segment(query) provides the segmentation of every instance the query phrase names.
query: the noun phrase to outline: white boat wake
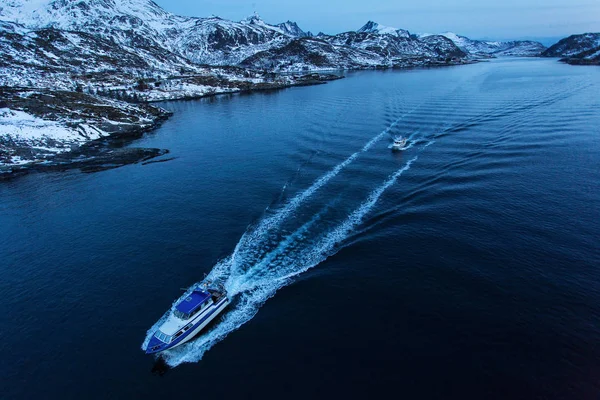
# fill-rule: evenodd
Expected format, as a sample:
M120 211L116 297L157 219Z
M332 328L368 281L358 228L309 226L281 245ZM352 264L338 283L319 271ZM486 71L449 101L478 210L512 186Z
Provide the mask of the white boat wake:
M238 273L231 256L215 266L207 278L211 280L226 279L225 287L231 297L235 297L235 301L218 324L210 331L187 344L163 353L166 362L171 366L200 361L205 353L215 344L253 318L263 303L271 297L281 288L285 286L296 276L319 264L334 253L335 247L349 236L352 231L362 222L364 217L370 212L386 189L393 185L404 172L408 171L417 157L413 157L401 168L388 177L384 183L371 192L367 199L339 225L325 234L310 240L308 243L299 241L312 225L322 217L323 210L283 241L260 262L244 272ZM237 246L236 251L243 252L243 248ZM295 250L293 246L302 246Z
M321 263L335 253L370 213L386 190L396 183L403 173L410 169L417 156L408 161L371 192L360 205L334 225L328 224L324 217L334 204L328 204L292 233L286 234L282 227L295 217L296 212L303 204L360 156L393 130L405 116L411 114L413 110L397 119L384 130L375 136L360 149L315 181L306 189L252 227L242 236L231 256L217 263L208 276L207 280L224 282L225 288L233 301L230 307L212 329L190 342L162 354L166 362L171 366L200 361L209 349L255 316L262 305L280 289L288 284L298 275ZM408 138L410 144L406 150L416 147L419 152L435 143L435 139L459 129L464 129L470 124L481 123L491 118L499 118L506 112L505 107L498 107L496 112L457 123L443 122L434 127L429 127L430 135L425 135L416 130ZM147 341L162 320L149 330Z
M239 249L248 249L250 243L264 240L264 235L269 231L275 228L302 204L353 162L363 153L367 152L379 141L388 135L400 122L404 118L412 113L420 107L420 105L396 119L389 126L374 137L359 150L351 155L313 183L310 187L296 195L273 215L266 217L260 221L257 227L247 232L242 236L235 249L231 257L231 261L234 269L260 258L264 255L264 246L257 248L252 253L248 251L240 252ZM243 258L251 255L252 259Z
M231 305L222 318L212 329L194 340L162 354L166 362L173 367L183 363L198 362L212 346L253 318L263 303L271 297L281 288L290 283L291 279L322 262L335 252L336 245L345 240L354 229L372 209L386 189L393 185L401 175L409 169L417 157L412 158L369 194L366 200L336 226L310 231L315 225L327 223L321 220L323 216L334 204L329 204L318 212L307 222L290 234L283 236L279 228L301 205L356 159L389 133L402 119L404 115L374 137L360 150L350 156L316 181L308 188L298 194L272 215L266 217L244 234L236 246L233 254L216 264L206 279L223 282L229 296L233 300ZM149 330L143 346L148 342L155 330L166 317L168 313ZM427 143L422 149L431 144Z

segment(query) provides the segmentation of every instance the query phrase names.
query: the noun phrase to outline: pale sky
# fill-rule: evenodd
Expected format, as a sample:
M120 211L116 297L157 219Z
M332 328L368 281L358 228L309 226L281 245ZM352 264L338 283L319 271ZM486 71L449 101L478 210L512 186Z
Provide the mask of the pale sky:
M215 15L238 22L256 11L266 22L277 23L289 20L295 21L302 29L311 31L316 34L320 31L331 34L358 29L369 20L388 26L406 29L414 33L438 33L450 31L476 39L504 39L562 37L577 33L600 32L600 0L453 0L312 0L292 1L270 0L153 0L167 11L181 15L205 17Z

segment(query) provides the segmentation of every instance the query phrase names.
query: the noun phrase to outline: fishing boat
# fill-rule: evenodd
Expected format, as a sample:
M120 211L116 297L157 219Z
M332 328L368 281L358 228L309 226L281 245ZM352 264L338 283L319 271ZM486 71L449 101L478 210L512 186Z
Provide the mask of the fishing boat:
M146 354L152 354L161 352L178 346L190 340L199 333L215 318L224 310L229 303L226 291L221 287L215 287L209 288L209 284L199 284L188 290L188 294L181 300L174 307L169 313L166 319L156 330L147 344L145 350Z
M395 138L393 143L392 146L392 150L404 150L408 147L406 147L407 143L407 139L403 137L397 137L399 138Z

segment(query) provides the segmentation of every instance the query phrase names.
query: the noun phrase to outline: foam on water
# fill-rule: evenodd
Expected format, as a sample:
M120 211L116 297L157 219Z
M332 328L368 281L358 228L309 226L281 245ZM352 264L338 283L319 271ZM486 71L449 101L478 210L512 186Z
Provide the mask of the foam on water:
M173 367L182 363L199 361L212 346L253 318L261 306L281 288L287 285L296 276L319 264L334 253L337 245L346 239L372 209L385 191L396 182L399 177L410 168L413 162L417 160L416 156L385 180L380 186L373 190L364 202L336 227L311 239L305 235L313 224L320 219L324 209L283 241L260 262L241 274L230 258L218 263L209 276L209 279L226 279L225 286L230 296L235 296L235 300L223 317L213 329L195 340L164 353L165 361ZM245 248L238 246L235 251L243 252Z
M206 280L223 282L230 297L235 298L222 320L210 331L197 339L164 353L165 360L173 367L182 363L199 361L205 352L229 333L238 328L254 316L262 304L280 288L286 285L292 278L325 260L332 252L336 244L341 243L372 208L385 190L395 182L401 174L410 168L416 157L407 162L405 166L394 173L380 186L372 192L365 202L336 227L309 233L309 229L317 222L327 207L302 226L287 237L281 237L281 225L292 218L295 211L347 167L381 140L392 132L404 118L416 112L426 104L427 99L392 121L386 128L373 137L361 148L313 182L311 186L297 194L281 207L277 208L271 215L267 215L243 234L231 255L217 263L206 278ZM425 143L417 148L421 151L433 143L436 135L422 135L419 129L409 135L410 144L406 150ZM190 294L191 288L173 303L171 308L148 332L142 348L146 346L156 329L164 322L179 300ZM448 129L447 121L442 130Z
M217 263L206 278L207 280L223 282L230 298L235 298L222 320L209 332L199 338L162 354L172 367L186 362L195 362L200 360L205 352L229 333L238 328L253 317L264 302L294 277L326 259L337 244L344 240L351 231L374 205L384 191L395 182L402 173L410 168L416 157L408 161L406 165L388 178L381 186L371 193L365 202L334 229L308 234L308 230L318 221L329 206L320 211L313 218L291 234L282 238L278 228L303 204L360 156L389 134L407 116L413 113L423 106L424 102L397 118L382 131L368 141L364 146L312 183L310 187L296 195L271 215L265 217L243 234L231 255ZM189 295L194 285L178 299L174 301L169 311L148 330L142 348L146 347L153 334L166 319L179 301ZM420 132L415 130L409 137L412 141L409 148L421 143L427 143L421 150L434 142L423 138L415 138Z
M372 138L361 148L313 182L310 187L297 194L281 207L276 209L253 226L242 236L231 255L216 264L208 276L207 280L223 282L232 302L229 308L212 329L196 339L163 354L167 364L174 366L189 362L198 362L211 347L254 317L262 305L281 288L289 284L296 276L321 263L336 252L339 244L346 240L374 207L383 194L417 160L416 156L395 172L369 194L365 201L335 226L324 229L318 226L311 232L332 204L326 206L300 227L286 236L282 236L282 225L293 218L296 210L364 153L370 150L378 142L391 133L403 118L420 108L422 104L397 118L385 129ZM470 123L479 123L511 111L502 105L496 105L492 113L477 116L466 121L444 121L428 129L429 135L416 130L408 136L410 143L406 150L416 147L419 152L433 144L436 138ZM146 342L166 316L149 330Z
M276 210L273 215L263 218L256 227L251 228L244 233L237 244L232 254L216 264L205 279L212 281L226 281L226 287L230 296L238 293L239 281L233 278L244 276L243 266L254 263L258 263L270 249L265 243L269 236L269 231L273 230L301 205L361 155L369 150L379 141L388 134L399 124L401 120L421 107L421 104L397 118L387 127L370 140L358 151L354 153L318 179L307 189L299 193L282 207ZM194 286L192 286L179 298L174 301L169 309L147 332L146 337L142 344L142 349L145 349L152 336L159 326L163 324L178 302L190 294ZM286 182L282 192L288 187ZM283 249L280 244L277 248Z
M255 247L255 251L247 251L251 243L261 242L270 230L277 228L282 222L302 204L359 157L363 153L367 152L379 141L391 132L400 122L404 118L418 109L422 105L418 105L410 111L402 115L392 122L389 126L374 137L359 150L351 155L328 172L313 182L311 186L305 190L299 193L282 207L276 210L274 214L262 219L256 228L248 230L241 238L236 247L231 257L231 261L233 265L233 269L239 272L239 268L257 260L264 256L264 247ZM242 253L240 249L246 249Z

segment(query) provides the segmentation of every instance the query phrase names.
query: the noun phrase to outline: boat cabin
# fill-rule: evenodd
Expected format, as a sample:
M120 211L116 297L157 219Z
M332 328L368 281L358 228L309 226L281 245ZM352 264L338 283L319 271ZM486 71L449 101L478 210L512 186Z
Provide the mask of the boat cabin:
M192 293L176 305L174 312L175 316L183 320L187 320L199 312L210 306L213 302L211 294L207 292L199 290L194 290Z

